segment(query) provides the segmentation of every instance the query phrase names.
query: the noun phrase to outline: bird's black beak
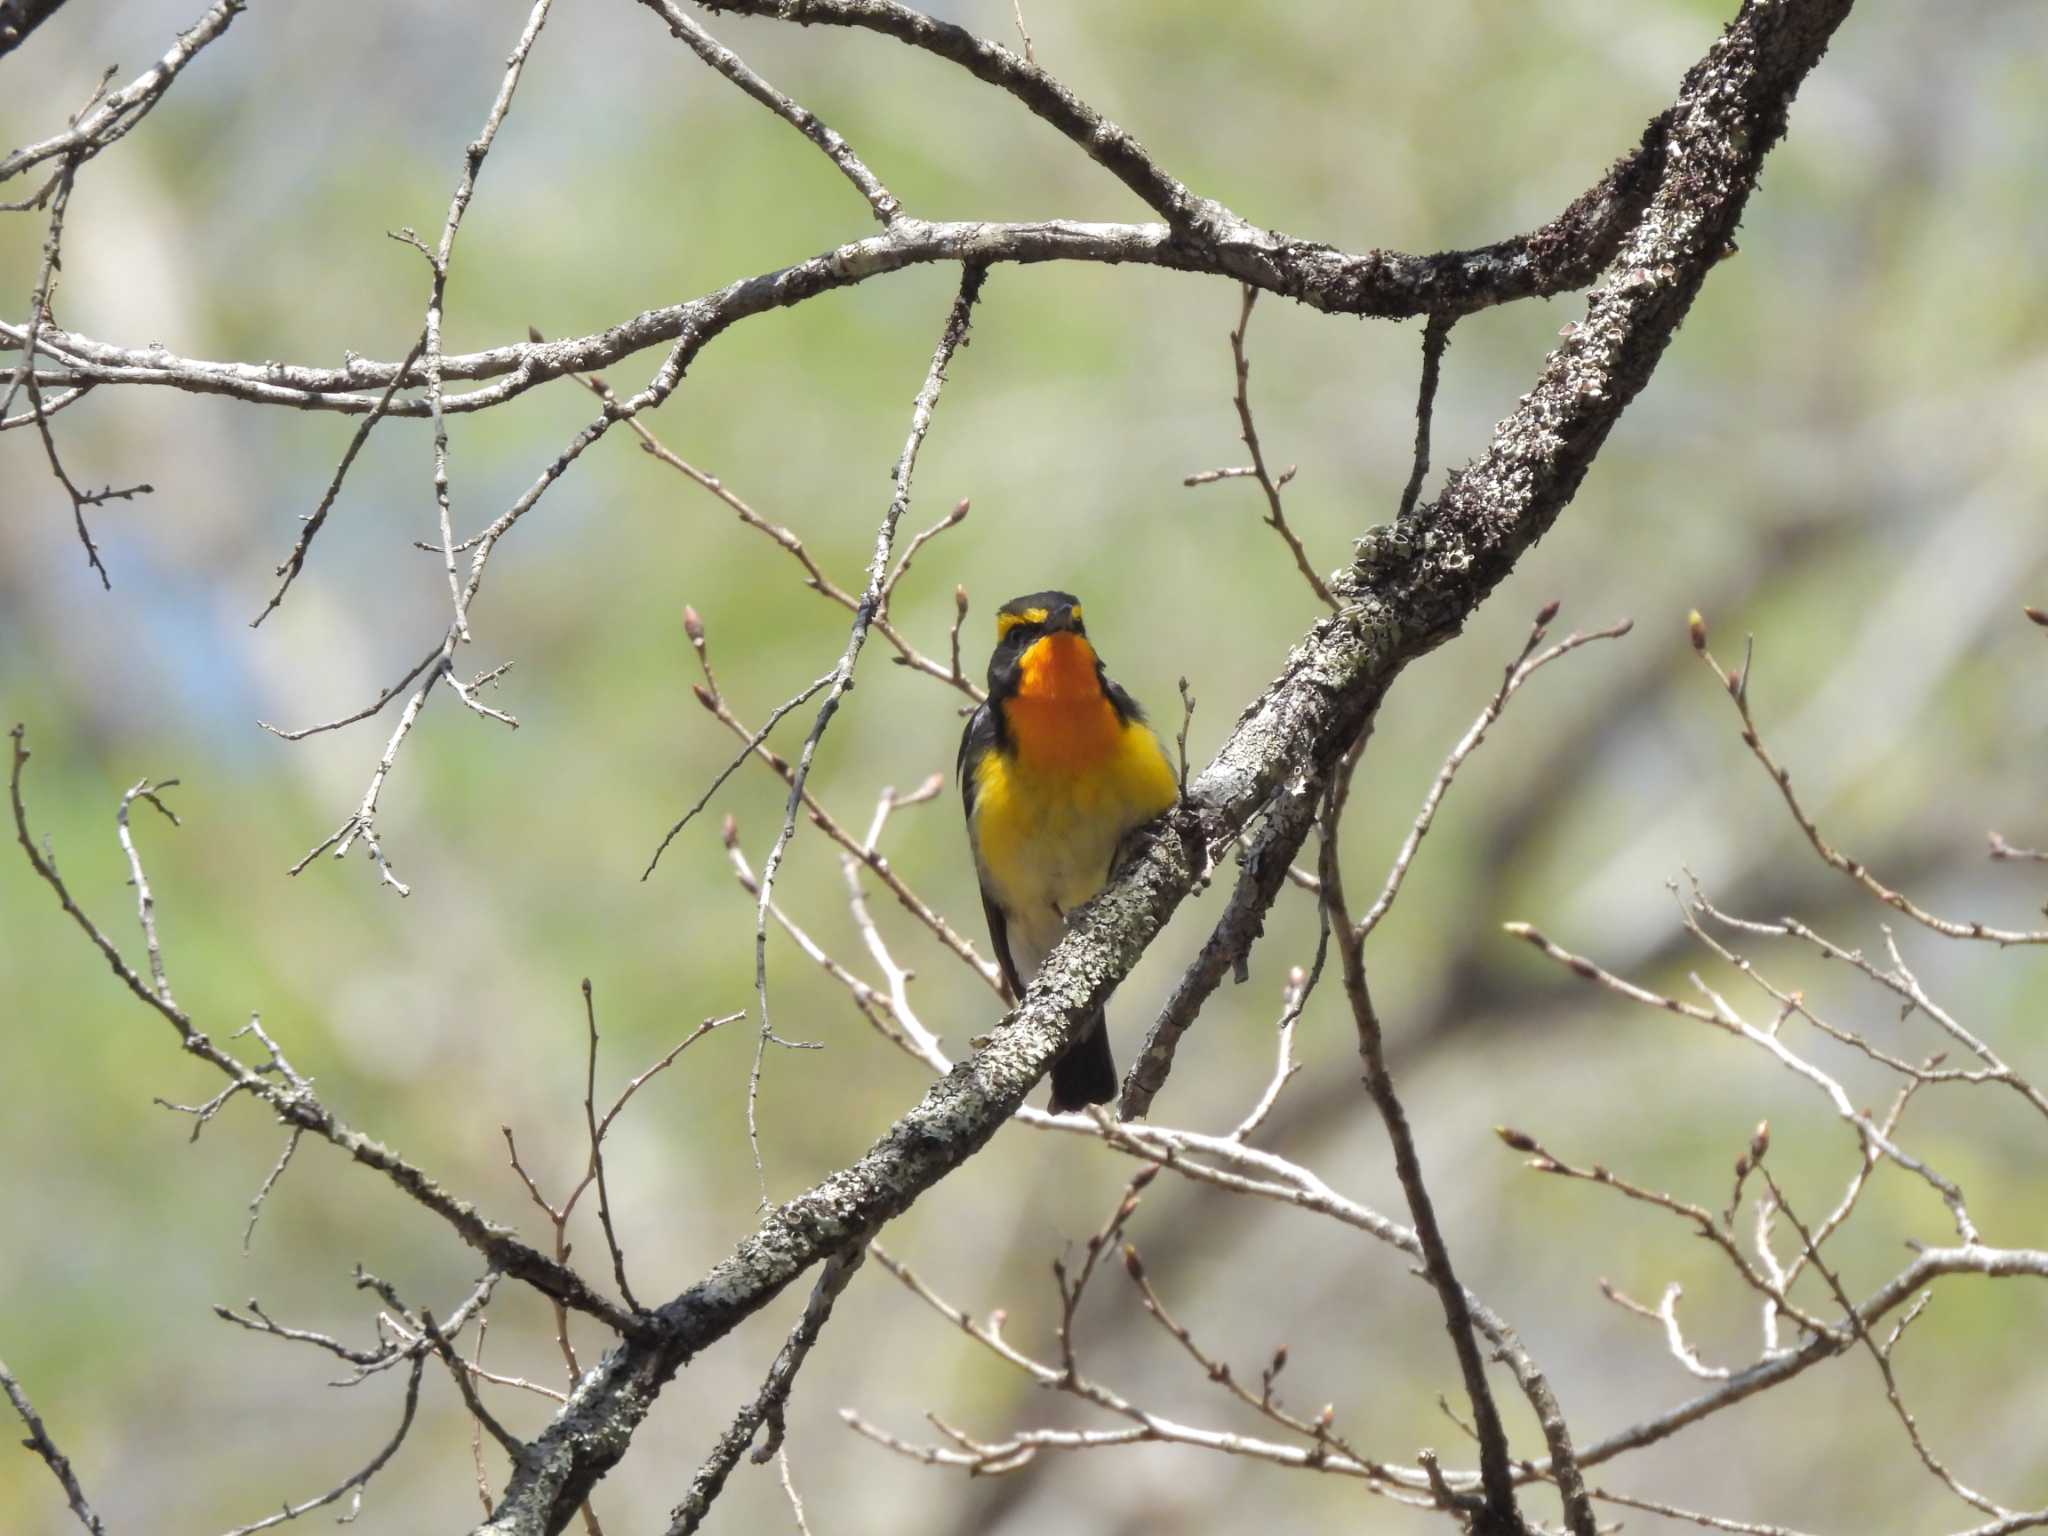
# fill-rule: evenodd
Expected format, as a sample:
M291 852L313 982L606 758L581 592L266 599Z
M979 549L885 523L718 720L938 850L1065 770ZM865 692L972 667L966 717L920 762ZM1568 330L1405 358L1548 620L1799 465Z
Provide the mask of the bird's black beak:
M1062 605L1050 611L1043 625L1043 633L1048 634L1076 631L1079 627L1078 618L1073 605Z

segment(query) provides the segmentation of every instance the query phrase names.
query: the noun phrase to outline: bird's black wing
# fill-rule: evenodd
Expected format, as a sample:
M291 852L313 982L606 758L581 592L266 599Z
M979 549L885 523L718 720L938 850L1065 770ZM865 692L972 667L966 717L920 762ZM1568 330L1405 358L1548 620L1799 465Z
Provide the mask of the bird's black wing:
M1147 718L1144 710L1126 690L1108 678L1106 674L1101 674L1101 680L1104 690L1122 721L1144 723Z
M975 709L964 731L956 767L971 838L976 789L974 767L984 752L997 749L1000 729L994 710L987 702ZM993 948L1004 979L1014 999L1021 999L1025 990L1010 953L1005 915L985 884L981 884L980 890Z

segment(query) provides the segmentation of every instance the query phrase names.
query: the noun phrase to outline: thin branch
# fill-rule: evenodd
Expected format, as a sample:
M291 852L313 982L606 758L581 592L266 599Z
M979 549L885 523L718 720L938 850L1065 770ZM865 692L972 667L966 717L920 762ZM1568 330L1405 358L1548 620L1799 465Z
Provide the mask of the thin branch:
M1319 601L1334 612L1340 605L1314 567L1298 537L1286 520L1280 490L1296 473L1292 466L1275 478L1267 467L1248 396L1249 359L1244 345L1250 317L1259 289L1247 283L1243 286L1240 315L1236 327L1228 333L1236 380L1233 401L1240 424L1240 436L1253 461L1247 469L1218 470L1184 477L1183 485L1193 487L1244 476L1256 479L1266 499L1268 511L1265 521L1286 543L1302 575Z
M1536 671L1592 641L1621 638L1631 632L1634 621L1625 619L1607 628L1586 633L1573 632L1557 644L1538 653L1559 605L1552 601L1538 613L1522 651L1505 669L1501 686L1444 761L1392 863L1382 889L1358 923L1359 938L1366 938L1386 915L1397 896L1422 841L1431 828L1438 809L1461 765L1484 741L1491 725L1499 718L1507 702Z
M352 1495L349 1512L340 1519L350 1522L360 1513L364 1488L395 1454L404 1441L414 1420L426 1357L422 1352L413 1358L406 1389L400 1423L392 1438L369 1462L331 1489L297 1504L286 1503L280 1512L229 1531L225 1536L245 1536L295 1520L312 1511L336 1502L346 1495Z
M782 1452L786 1406L797 1373L831 1315L835 1302L868 1255L866 1247L853 1247L825 1262L799 1321L777 1355L755 1400L746 1406L716 1444L693 1478L683 1499L672 1512L668 1536L689 1536L698 1530L742 1454L746 1454L764 1425L768 1432L766 1441L752 1452L750 1460L759 1465Z
M1863 864L1842 854L1827 842L1815 821L1792 790L1790 771L1779 765L1763 744L1748 702L1748 665L1739 673L1724 670L1707 649L1705 626L1694 614L1694 650L1715 675L1734 704L1742 726L1741 740L1770 776L1798 827L1819 857L1882 902L1931 930L1951 938L1979 940L2002 945L2048 945L2048 929L2027 931L2000 929L1975 920L1957 921L1934 915L1876 878Z
M925 544L964 521L971 508L971 500L962 497L953 509L936 523L914 536L881 589L877 613L877 619L889 618L890 604L897 586L908 571L915 557Z
M595 1019L593 988L587 977L580 984L585 1007L589 1043L586 1071L586 1089L583 1102L588 1140L589 1158L586 1182L594 1178L598 1195L600 1220L621 1297L636 1314L644 1310L633 1294L627 1278L623 1253L613 1224L603 1153L603 1130L639 1082L631 1084L600 1127L595 1108L595 1079L599 1034ZM643 1080L665 1066L696 1036L706 1031L708 1024L673 1049L665 1058L639 1080ZM573 1194L564 1211L574 1202Z
M1892 1366L1890 1346L1879 1346L1836 1273L1821 1257L1816 1238L1793 1210L1768 1168L1757 1169L1770 1191L1771 1199L1801 1238L1803 1253L1834 1294L1856 1336L1878 1366L1889 1401L1922 1464L1958 1498L1995 1519L2010 1518L2014 1513L1960 1482L1925 1443L1915 1419L1903 1401ZM1894 1332L1893 1342L1912 1319L1910 1312Z
M1026 27L1020 0L1013 0L1013 10L1015 22L1024 50L1024 59L1027 66L1035 65L1035 51L1032 38Z
M1249 1457L1289 1467L1363 1479L1374 1492L1401 1499L1386 1486L1423 1487L1422 1473L1354 1458L1326 1434L1303 1447L1190 1426L1144 1409L1099 1381L1030 1356L1011 1343L1002 1331L1002 1312L980 1322L944 1299L911 1270L876 1247L873 1255L906 1289L967 1336L1044 1387L1057 1389L1132 1423L1128 1430L1025 1430L995 1444L979 1442L931 1415L933 1426L962 1449L954 1451L913 1447L870 1426L849 1410L841 1414L851 1428L878 1443L927 1464L959 1467L977 1475L995 1475L1027 1465L1040 1450L1096 1449L1142 1443L1180 1444Z
M444 360L443 377L504 382L445 402L448 412L487 409L551 379L606 367L637 351L701 330L714 334L739 319L913 265L933 263L1068 260L1149 264L1235 279L1329 312L1392 318L1473 311L1526 298L1553 295L1587 285L1615 256L1664 176L1670 113L1651 120L1639 144L1547 226L1485 247L1418 257L1383 250L1352 254L1263 230L1218 210L1223 226L1216 240L1194 239L1166 224L934 222L899 216L883 233L686 303L653 310L603 332L565 342L515 344ZM53 329L44 353L95 382L164 385L267 404L358 413L375 408L371 394L397 378L415 387L425 380L391 364L356 358L340 369L188 359L153 348L125 348ZM0 323L0 350L22 344L21 329ZM424 400L393 406L393 414L427 416Z
M68 156L56 179L37 286L31 296L31 314L23 336L23 358L0 402L0 417L11 407L18 387L26 383L31 416L37 428L51 472L71 501L76 532L92 569L106 591L112 582L87 525L84 511L112 499L128 499L154 490L148 483L117 490L111 484L96 494L82 490L63 466L50 426L39 374L35 367L39 332L46 326L61 264L61 245L65 215L83 151Z
M1429 467L1432 420L1442 361L1455 315L1433 312L1425 321L1422 349L1422 364L1416 411L1416 431L1411 472L1397 510L1397 521L1407 521L1416 506Z
M0 1386L28 1431L24 1445L42 1459L63 1490L69 1507L82 1525L94 1536L105 1536L105 1527L89 1503L68 1459L50 1437L32 1402L4 1362L0 1359Z
M1877 1126L1868 1112L1856 1107L1838 1081L1810 1062L1788 1049L1772 1031L1756 1029L1709 989L1711 1008L1679 1001L1634 984L1557 945L1526 923L1509 923L1503 928L1575 975L1636 1002L1709 1025L1760 1047L1793 1073L1809 1081L1827 1097L1839 1117L1856 1133L1863 1145L1876 1148L1897 1165L1924 1180L1947 1204L1959 1235L1967 1245L1980 1241L1959 1187L1917 1157L1901 1148Z
M760 749L781 719L831 684L839 676L836 668L821 676L771 710L763 725L746 738L744 745L701 795L669 829L655 850L640 878L644 881L652 875L666 849L682 831L709 803L730 776ZM701 642L701 630L695 638Z
M1697 1233L1720 1249L1741 1279L1778 1312L1793 1318L1812 1335L1830 1334L1828 1324L1791 1302L1786 1288L1790 1279L1760 1274L1738 1244L1726 1218L1718 1220L1712 1211L1666 1192L1632 1181L1601 1164L1576 1166L1527 1133L1501 1126L1495 1132L1508 1147L1529 1155L1528 1166L1539 1173L1588 1182L1611 1189L1627 1199L1664 1210L1693 1224ZM1648 1317L1664 1320L1663 1311L1644 1308L1615 1292L1608 1299ZM1674 1349L1684 1364L1687 1355Z
M977 973L991 990L1006 1002L1011 1001L999 967L976 950L973 943L924 900L902 878L888 860L831 814L806 784L802 791L803 803L812 821L830 840L860 861L937 940ZM732 711L720 692L710 667L700 619L694 640L707 682L704 688L694 693L700 704L742 741L750 740L755 736ZM794 781L794 769L789 759L757 742L753 753L788 786Z
M129 132L154 107L178 75L202 49L219 37L246 6L247 0L222 0L208 9L193 26L179 33L176 42L153 66L116 91L99 98L97 106L80 115L65 132L15 150L0 159L0 183L37 164L61 155L86 160Z
M748 1134L765 1209L768 1198L760 1152L757 1117L758 1087L765 1050L773 1031L767 987L767 934L773 886L783 857L795 833L805 785L817 747L853 680L854 672L887 577L896 528L909 504L916 462L952 357L966 339L972 310L986 278L985 266L963 265L960 285L913 408L909 430L893 474L895 490L878 529L867 578L844 651L791 775L781 830L762 865L755 928L755 984L759 1022L755 1060L747 1097Z
M288 730L261 720L257 722L260 728L286 741L298 741L313 735L337 730L375 716L388 704L404 692L411 683L443 657L443 647L438 643L404 675L380 693L372 703L355 712L332 720L301 728Z
M248 1216L243 1235L242 1247L245 1255L249 1253L254 1231L265 1201L284 1173L304 1134L303 1128L294 1126L289 1133L281 1153L266 1175L248 1204Z
M47 421L88 395L95 386L91 382L66 383L60 386L63 392L53 397L44 397L41 410L30 409L11 417L0 418L0 433ZM49 381L38 377L38 383L47 387Z
M1146 1116L1172 1069L1178 1046L1226 974L1244 971L1251 947L1263 933L1265 917L1316 817L1321 779L1303 775L1290 777L1274 793L1259 829L1240 857L1239 872L1226 905L1193 962L1185 970L1154 1021L1124 1077L1118 1107L1119 1118L1132 1121Z
M648 454L710 493L735 513L742 524L760 532L793 557L803 569L805 585L850 613L858 612L859 599L836 582L817 564L797 533L761 515L720 478L701 469L678 454L636 418L627 424ZM944 681L978 704L985 694L962 671L957 634L966 612L965 589L956 587L956 619L953 627L951 666L944 665L916 648L895 624L883 602L871 620L873 627L897 651L896 662ZM914 548L962 520L968 503L963 500L948 517L913 541ZM602 400L616 399L601 375L574 376ZM907 557L884 586L888 598L908 566ZM529 331L537 342L539 333Z
M2018 847L2010 843L1999 832L1993 831L1988 834L1989 857L1995 861L2048 862L2048 851Z
M1321 931L1312 967L1306 971L1298 965L1290 970L1283 988L1281 1015L1276 1029L1277 1057L1274 1073L1260 1097L1230 1134L1232 1140L1243 1141L1257 1130L1271 1114L1281 1092L1301 1067L1292 1054L1295 1029L1308 1000L1321 976L1327 953L1328 930L1326 924Z
M476 1489L484 1517L487 1521L494 1511L481 1447L482 1421L473 1419L471 1447ZM476 1344L465 1366L473 1374L482 1375L481 1362L489 1319L483 1317L479 1322Z
M1825 1033L1918 1082L1999 1082L2013 1089L2041 1114L2048 1117L2048 1096L2009 1066L1994 1049L1927 994L1903 959L1888 924L1882 929L1893 966L1889 971L1876 965L1859 950L1848 950L1793 917L1766 923L1732 916L1709 902L1694 880L1690 900L1680 904L1689 929L1718 954L1740 968L1784 1007L1804 1018ZM1801 996L1772 987L1750 964L1707 935L1698 925L1694 914L1702 913L1727 926L1745 931L1800 939L1830 959L1842 961L1904 1000L1908 1011L1918 1010L1983 1063L1985 1070L1937 1069L1931 1064L1916 1066L1875 1047L1861 1037L1836 1028L1810 1011Z
M345 477L375 426L388 413L402 381L424 352L428 340L423 334L397 369L374 407L365 416L355 431L314 511L309 515L291 551L274 572L283 579L264 609L251 621L250 628L258 627L277 609L302 569L311 543L320 530L339 496Z
M506 66L500 85L480 132L465 148L463 170L451 199L437 250L425 251L433 277L422 330L427 410L433 424L433 484L455 632L464 642L470 638L465 590L456 568L448 471L448 437L445 421L441 336L446 293L454 244L484 161L509 110L527 58L547 18L552 0L535 0Z
M524 1457L526 1446L508 1431L484 1406L478 1394L469 1365L457 1355L450 1340L437 1325L430 1311L422 1310L420 1317L422 1331L434 1350L445 1363L474 1422L488 1432L516 1465Z
M74 900L65 881L31 834L22 793L23 773L30 756L25 744L25 728L18 724L9 733L14 751L8 787L16 837L36 875L50 887L60 906L110 966L121 985L175 1029L186 1053L199 1057L274 1111L286 1124L315 1134L354 1160L385 1175L396 1187L446 1222L496 1268L581 1311L597 1316L623 1334L641 1330L639 1322L595 1293L572 1271L519 1241L510 1231L487 1220L471 1204L454 1196L423 1171L337 1118L313 1093L304 1078L286 1066L278 1083L220 1047L173 1001L160 994L129 965L115 946ZM274 1063L282 1063L272 1046Z
M1485 1494L1485 1520L1474 1528L1506 1533L1526 1530L1514 1496L1508 1442L1485 1372L1464 1287L1457 1280L1424 1177L1405 1109L1396 1093L1385 1060L1381 1024L1372 1000L1364 963L1362 933L1354 927L1344 899L1335 823L1342 791L1333 787L1324 821L1320 864L1321 898L1336 936L1345 990L1357 1031L1367 1091L1379 1110L1393 1148L1396 1171L1410 1209L1429 1278L1439 1296L1472 1411ZM1559 1469L1574 1536L1594 1536L1594 1524L1573 1466Z
M1596 1500L1652 1513L1719 1531L1737 1533L1741 1536L1809 1536L1803 1532L1782 1525L1744 1521L1686 1509L1663 1502L1621 1494L1594 1485L1588 1489L1589 1495Z
M815 115L773 87L670 0L640 0L668 23L671 34L688 46L703 61L816 145L869 205L877 221L887 227L901 212L901 204L859 158L843 138Z

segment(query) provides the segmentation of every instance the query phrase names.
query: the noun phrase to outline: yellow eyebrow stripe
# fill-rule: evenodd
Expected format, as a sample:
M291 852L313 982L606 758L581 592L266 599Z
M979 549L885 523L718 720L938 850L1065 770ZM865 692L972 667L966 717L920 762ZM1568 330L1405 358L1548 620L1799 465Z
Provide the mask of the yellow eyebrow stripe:
M1048 615L1043 608L1033 608L1019 612L1000 612L996 618L996 632L999 639L1020 624L1042 624Z
M1047 610L1041 607L1035 607L1018 612L999 612L996 617L996 635L999 640L1012 629L1021 624L1039 625L1044 623L1048 616ZM1076 604L1072 610L1074 618L1078 621L1082 619L1082 608Z

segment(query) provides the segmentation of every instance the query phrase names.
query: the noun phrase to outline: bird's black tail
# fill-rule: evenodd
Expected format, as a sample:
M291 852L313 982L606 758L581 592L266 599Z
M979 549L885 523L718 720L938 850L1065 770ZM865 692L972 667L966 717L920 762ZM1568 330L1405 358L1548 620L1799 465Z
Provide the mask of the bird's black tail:
M1055 1113L1072 1112L1087 1105L1109 1102L1117 1096L1118 1082L1103 1009L1098 1007L1074 1045L1051 1069L1051 1110Z

